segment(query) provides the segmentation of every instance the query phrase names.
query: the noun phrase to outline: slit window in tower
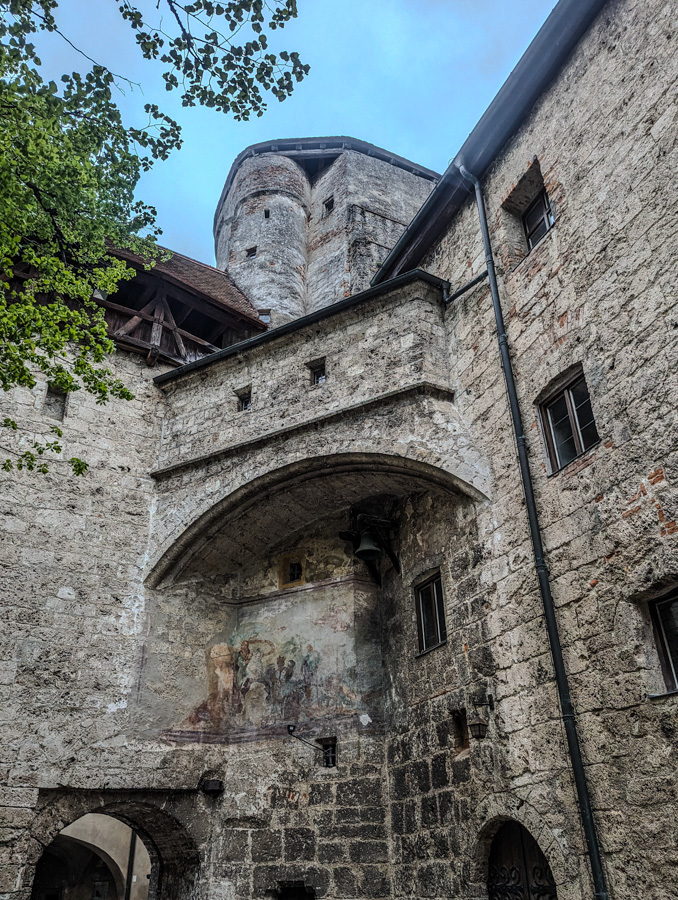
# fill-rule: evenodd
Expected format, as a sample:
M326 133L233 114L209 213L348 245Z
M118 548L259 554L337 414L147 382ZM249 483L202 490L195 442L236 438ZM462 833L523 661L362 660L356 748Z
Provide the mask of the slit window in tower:
M256 257L257 253L257 248L258 247L254 246L249 248L245 251L246 253L246 258L250 259Z
M334 208L334 199L333 195L324 201L323 206L323 218L331 214Z
M419 645L420 654L444 643L447 638L441 577L438 573L415 588Z
M264 209L264 217L265 219L269 219L270 217L270 209Z

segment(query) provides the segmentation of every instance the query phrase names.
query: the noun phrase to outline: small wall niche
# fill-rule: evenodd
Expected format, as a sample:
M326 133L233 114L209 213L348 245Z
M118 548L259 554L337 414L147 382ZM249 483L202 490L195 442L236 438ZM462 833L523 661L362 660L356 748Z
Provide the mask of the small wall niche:
M452 753L455 757L460 755L470 749L470 739L467 721L467 712L465 708L461 708L452 714L452 728L450 734L450 746Z
M68 394L55 385L48 384L43 406L44 411L47 416L58 421L63 421L66 411Z

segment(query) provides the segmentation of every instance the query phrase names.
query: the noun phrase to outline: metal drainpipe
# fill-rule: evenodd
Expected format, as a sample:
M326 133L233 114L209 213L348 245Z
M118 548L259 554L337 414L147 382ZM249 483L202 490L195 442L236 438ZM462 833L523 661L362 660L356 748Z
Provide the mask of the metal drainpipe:
M136 832L132 829L130 837L130 842L128 854L127 872L126 873L125 885L124 900L130 900L133 879L135 854L137 837Z
M479 180L462 166L458 166L461 175L474 186L497 330L499 346L517 447L519 463L537 574L565 730L591 868L595 899L610 900L602 865L596 828L592 812L589 792L576 727L574 710L571 700L550 586L548 568L546 563L528 459L526 442L518 400L499 295L482 190Z

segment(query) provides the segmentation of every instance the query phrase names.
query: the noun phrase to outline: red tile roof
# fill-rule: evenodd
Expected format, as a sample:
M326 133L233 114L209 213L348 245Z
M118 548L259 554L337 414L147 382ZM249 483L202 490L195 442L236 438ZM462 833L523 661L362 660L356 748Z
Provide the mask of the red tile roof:
M151 271L156 273L194 293L200 294L203 298L229 308L233 312L260 326L264 329L264 325L253 305L243 292L238 288L227 273L214 267L197 261L174 251L169 250L173 255L169 260L157 262ZM114 250L113 254L135 265L143 265L143 259L126 250Z

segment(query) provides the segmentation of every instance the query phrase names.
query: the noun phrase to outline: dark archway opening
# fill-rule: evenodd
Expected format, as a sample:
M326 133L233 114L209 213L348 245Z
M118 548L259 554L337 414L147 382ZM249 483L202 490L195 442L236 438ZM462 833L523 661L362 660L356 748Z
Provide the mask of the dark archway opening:
M200 864L198 851L193 840L184 827L174 816L132 795L110 794L86 792L45 791L44 826L39 822L34 835L43 848L40 858L35 860L35 873L32 883L31 900L187 900L195 897ZM56 835L50 828L50 821L71 822Z
M36 867L31 900L148 900L152 868L152 860L147 848L134 829L120 820L111 816L93 813L81 817L61 831L45 849Z
M549 864L537 843L527 830L516 821L509 821L502 826L495 835L490 850L488 876L488 900L557 900L556 886Z
M316 896L315 891L311 888L307 886L301 881L290 881L288 882L279 882L279 887L275 894L276 900L315 900Z

